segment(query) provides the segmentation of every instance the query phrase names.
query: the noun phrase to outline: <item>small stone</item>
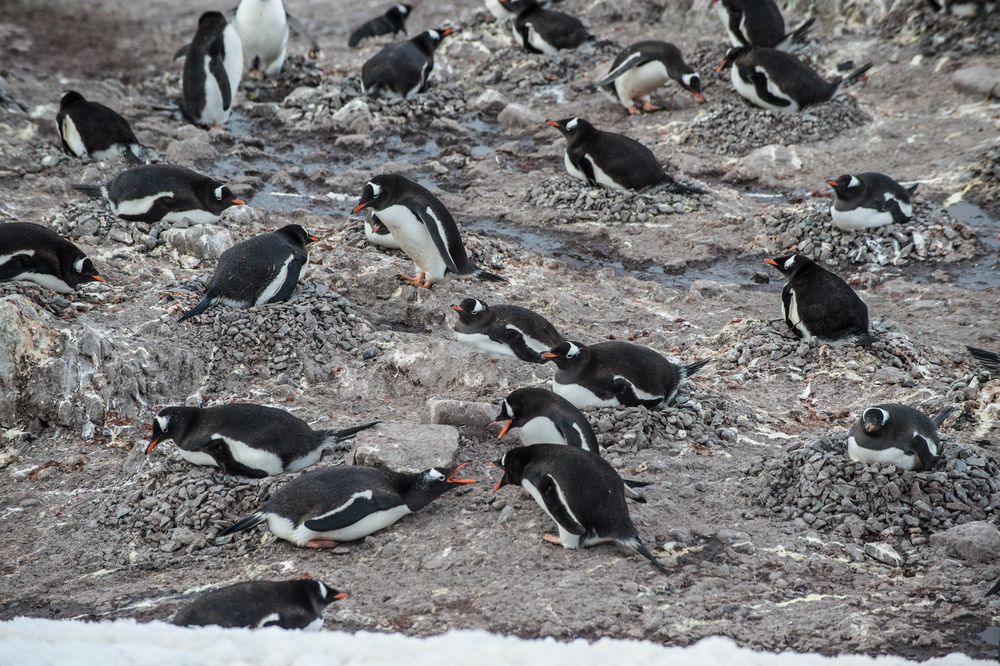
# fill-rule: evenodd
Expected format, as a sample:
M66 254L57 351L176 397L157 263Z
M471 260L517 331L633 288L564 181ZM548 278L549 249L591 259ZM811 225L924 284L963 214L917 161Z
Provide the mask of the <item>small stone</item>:
M875 542L869 542L864 545L864 553L869 557L879 562L891 566L900 567L905 563L903 558L890 544Z

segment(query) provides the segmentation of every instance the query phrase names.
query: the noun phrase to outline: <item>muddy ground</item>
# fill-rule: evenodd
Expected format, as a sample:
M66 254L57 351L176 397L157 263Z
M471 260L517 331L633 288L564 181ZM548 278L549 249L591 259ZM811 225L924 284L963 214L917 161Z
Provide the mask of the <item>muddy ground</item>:
M344 46L352 24L383 9L381 3L299 1L288 8L311 27L324 50L318 61L305 60L306 43L293 37L291 63L278 81L250 81L227 128L205 132L184 124L170 107L179 94L179 63L171 60L205 7L191 2L105 2L98 6L47 0L4 4L1 217L47 224L80 243L111 280L64 299L23 285L2 287L0 442L0 617L166 618L197 589L247 578L312 574L354 594L327 614L327 626L423 634L473 627L528 636L644 638L677 645L720 634L756 648L928 656L947 653L994 654L1000 602L982 598L998 572L993 563L960 558L932 534L972 520L998 522L1000 484L996 477L998 380L970 364L963 345L1000 349L997 197L997 104L953 88L954 71L974 65L998 66L996 16L971 25L931 15L915 0L883 17L874 3L824 3L804 55L830 74L842 63L875 62L868 81L848 98L789 119L749 109L711 69L725 51L721 26L703 2L565 0L561 7L586 18L597 36L619 44L653 36L678 43L705 79L706 106L665 86L662 111L633 118L588 87L615 52L609 43L553 58L521 54L478 5L425 0L410 21L410 33L451 22L462 30L440 49L431 91L413 101L336 113L359 94L359 67L384 41L351 51ZM485 421L462 426L461 452L481 482L358 544L327 552L302 551L254 530L222 546L211 538L285 479L251 483L182 463L170 444L143 460L148 424L160 405L245 400L284 406L320 427L371 420L422 422L434 396L495 404L515 387L547 383L553 369L471 352L450 339L448 305L468 296L535 307L573 339L635 339L684 362L712 358L670 410L591 413L610 460L625 474L653 481L648 504L631 508L640 532L672 569L667 577L611 547L569 552L540 541L550 523L531 500L510 487L495 496L486 464L503 450ZM309 274L290 304L243 312L218 310L184 326L173 320L197 298L215 263L150 226L120 224L70 186L109 180L124 165L73 160L60 153L53 121L60 93L71 87L122 111L155 156L225 178L252 206L219 225L219 241L239 240L294 220L321 236ZM351 207L371 174L402 171L435 190L456 216L478 261L511 279L500 286L453 279L427 292L399 286L393 276L412 267L404 256L367 246ZM877 324L875 346L798 344L779 324L781 283L760 259L793 248L818 255L860 289ZM681 178L710 191L697 197L615 195L577 185L563 174L561 138L541 121L577 115L642 140ZM842 453L843 433L864 406L886 401L959 409L946 426L951 456L934 472L916 474L852 465ZM822 225L824 179L860 170L878 170L919 185L920 219L905 228L845 238ZM790 23L801 20L813 3L796 3Z

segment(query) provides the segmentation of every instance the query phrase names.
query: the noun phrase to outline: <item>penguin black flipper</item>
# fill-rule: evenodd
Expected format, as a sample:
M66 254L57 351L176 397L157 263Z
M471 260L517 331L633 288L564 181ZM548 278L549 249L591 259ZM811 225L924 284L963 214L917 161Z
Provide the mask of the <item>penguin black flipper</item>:
M567 507L562 498L562 493L556 481L550 474L546 474L539 482L537 489L552 517L563 530L578 536L583 536L587 531L573 516L571 510Z
M223 440L215 439L208 442L205 446L204 451L213 458L221 471L228 475L244 476L254 478L263 478L268 476L267 472L259 469L246 466L236 460L232 455L228 445Z
M179 323L183 322L204 312L216 303L216 299L215 295L206 294L197 304L181 316L177 321Z
M987 597L995 594L1000 593L1000 578L997 581L985 595L983 595Z
M507 344L519 359L529 362L543 364L547 361L541 357L540 353L528 347L522 335L518 332L507 328L500 337L500 342Z
M815 22L815 17L811 17L786 36L784 42L788 42L803 43L805 36L811 29Z
M787 313L789 313L793 296L792 291L792 287L790 282L786 282L782 290L781 294L783 306L783 311L785 313L785 320L797 338L802 338L803 334L794 323L789 320Z
M232 95L229 78L225 68L223 49L223 40L220 36L213 44L210 51L209 71L215 79L218 85L222 100L222 108L227 109L231 107Z
M441 256L448 270L457 274L469 274L472 270L462 270L457 264L455 260L452 256L449 247L450 243L446 231L437 218L428 207L422 207L413 211L425 226L433 242Z
M609 85L624 74L630 70L648 63L655 59L656 55L646 53L641 50L633 53L596 83L595 86L599 88Z
M316 532L331 532L351 526L371 514L392 509L399 506L403 500L397 495L373 489L354 494L347 502L326 514L307 520L303 523L305 527Z
M737 37L738 40L745 46L752 46L743 32L741 25L743 17L743 13L740 7L728 7L729 23L729 32Z
M190 48L190 44L186 44L180 48L174 53L173 59L175 60L187 57L188 52Z
M765 102L772 105L782 107L788 106L792 103L787 99L776 96L769 91L767 75L757 70L746 67L740 67L740 75L744 77L744 73L748 75L753 84L758 97Z
M993 352L970 346L966 346L967 350L978 362L986 368L992 371L1000 371L1000 353Z
M320 52L320 48L316 40L301 21L292 15L286 12L286 20L290 28L294 30L298 34L306 38L310 43L310 54L317 54Z
M925 470L930 469L933 464L938 458L930 449L930 443L927 438L915 432L911 444L911 450L916 454L920 461L921 465L921 469Z

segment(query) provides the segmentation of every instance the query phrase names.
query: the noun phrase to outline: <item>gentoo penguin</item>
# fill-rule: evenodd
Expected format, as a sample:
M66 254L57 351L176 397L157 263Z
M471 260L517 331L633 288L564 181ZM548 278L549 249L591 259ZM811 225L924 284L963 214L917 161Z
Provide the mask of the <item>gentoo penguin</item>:
M990 351L970 346L966 346L969 353L984 367L993 372L1000 372L1000 353ZM1 247L0 252L4 252Z
M559 50L576 49L584 43L594 39L580 20L573 16L560 12L542 8L537 0L499 0L500 4L508 7L512 6L519 11L513 23L513 36L528 53L555 55Z
M940 458L941 447L938 429L953 410L948 407L932 419L916 410L902 404L882 404L866 409L852 429L848 438L848 455L854 461L869 464L892 464L904 470L927 470Z
M514 19L517 14L517 10L516 3L509 2L505 4L499 0L484 0L486 8L495 19L501 24Z
M815 19L811 18L790 33L785 33L785 22L779 9L773 0L710 0L710 6L714 6L727 32L732 46L759 46L771 48L780 48L789 46L792 42L800 41L813 25Z
M468 463L464 463L451 470L444 468L432 468L419 473L400 473L385 469L356 466L330 467L306 473L280 487L261 508L218 534L219 538L250 528L266 521L271 532L277 537L308 548L336 547L338 541L352 541L361 539L396 522L405 515L416 512L447 491L459 485L476 483L471 479L456 478L457 473Z
M126 119L115 111L102 104L86 100L81 94L75 91L67 91L60 101L60 109L55 119L64 151L68 154L78 157L89 156L97 160L107 160L117 157L124 157L130 164L140 164L141 145Z
M615 470L601 457L575 447L552 444L538 444L510 449L494 464L503 469L503 476L494 486L495 491L508 484L522 486L557 525L559 536L543 535L546 541L571 549L577 549L608 542L614 542L645 557L659 571L667 573L665 568L644 545L633 524L625 501L624 484Z
M362 68L362 91L370 97L377 97L385 91L405 98L415 93L424 91L434 66L434 52L443 39L455 32L451 27L438 30L428 30L407 41L388 45L365 62Z
M297 224L290 224L270 233L259 235L237 244L222 253L205 294L197 304L179 318L177 322L182 322L200 314L217 303L237 308L246 308L285 301L291 296L308 260L307 244L320 240Z
M681 185L666 173L650 150L635 140L623 135L599 130L582 118L575 117L561 120L548 120L546 124L559 130L566 140L567 144L564 160L565 168L570 175L594 185L598 185L618 190L640 190L664 184L668 185L672 191L685 194L702 193L700 189Z
M364 39L387 34L395 35L400 32L407 34L405 23L414 6L407 4L397 4L388 10L385 14L369 20L354 30L350 35L348 45L352 48L357 47Z
M28 281L60 293L72 293L79 284L87 282L107 282L106 278L98 274L91 259L73 243L63 238L47 227L30 223L0 223L0 281Z
M104 198L108 203L113 214L124 220L148 222L170 222L186 220L193 224L206 224L218 221L223 211L234 205L244 205L244 201L234 196L230 189L221 182L183 167L166 164L140 165L122 172L104 186L84 185L75 185L74 188L96 198Z
M243 72L243 47L236 28L229 24L220 12L210 11L201 16L196 34L187 49L183 73L183 112L192 123L203 126L220 126L228 120Z
M390 249L401 249L399 242L391 233L386 225L382 223L377 214L370 210L364 225L366 239L373 244Z
M715 71L720 72L727 67L731 67L731 79L734 89L749 102L763 109L790 112L795 112L830 100L841 91L842 86L860 79L873 65L868 63L857 69L845 79L838 77L828 82L807 65L793 55L779 50L762 47L735 47L729 51Z
M233 25L241 41L243 62L249 71L260 71L266 76L275 76L280 73L287 55L287 46L289 35L289 29L284 6L282 0L241 0L235 14Z
M989 0L928 0L928 4L936 11L942 13L949 13L957 17L972 18L990 13L997 7L997 2Z
M641 406L652 408L669 405L675 396L682 381L692 376L710 360L704 359L684 367L673 364L653 349L621 341L610 341L587 346L579 342L565 341L541 355L543 359L554 361L558 368L553 380L553 390L578 408L595 407L628 407Z
M852 335L859 336L858 342L870 343L868 310L866 305L851 287L843 279L818 265L808 257L801 255L791 255L786 257L764 259L765 263L776 268L786 277L787 281L782 291L782 315L788 326L799 339L808 340L814 337L836 340Z
M334 589L317 580L303 579L283 581L250 581L233 584L204 594L180 610L173 619L173 624L180 626L217 626L225 628L261 628L274 626L289 629L320 630L323 625L323 609L332 602L349 598L349 594Z
M655 111L661 108L652 104L649 97L652 92L672 78L685 90L689 92L700 102L706 102L701 90L700 76L685 62L679 49L672 44L662 41L651 40L637 42L621 52L615 59L608 74L596 83L612 99L618 101L625 107L630 115L639 113L635 100L642 100L642 111Z
M228 474L243 475L257 478L288 472L296 472L316 463L326 450L352 438L359 432L374 426L374 422L339 430L313 430L304 421L281 409L251 404L232 404L205 408L177 406L164 408L154 418L152 439L146 449L147 456L163 441L174 440L181 456L192 464L218 467Z
M398 174L383 174L375 177L364 187L360 201L353 210L355 214L367 208L373 209L381 222L387 226L403 251L415 262L418 272L415 277L400 275L400 280L417 287L429 288L450 273L458 275L473 275L483 281L506 281L506 279L475 266L468 258L457 224L443 203L423 186Z
M540 388L521 388L512 392L503 400L496 420L505 423L497 438L502 440L511 429L519 429L519 438L524 445L545 444L556 444L578 447L600 456L600 449L592 427L584 414L566 399L548 390ZM624 492L629 499L645 504L646 498L634 489L651 485L646 482L624 479Z
M515 305L498 305L490 306L476 299L466 298L458 305L452 305L451 309L459 314L454 326L454 337L459 341L492 353L515 357L528 362L545 363L539 354L550 349L565 339L547 319L531 310Z
M855 175L845 174L836 179L825 181L835 191L835 199L830 211L834 226L844 230L860 230L882 226L892 223L904 223L912 219L911 197L919 185L907 189L888 176L879 173L867 172Z

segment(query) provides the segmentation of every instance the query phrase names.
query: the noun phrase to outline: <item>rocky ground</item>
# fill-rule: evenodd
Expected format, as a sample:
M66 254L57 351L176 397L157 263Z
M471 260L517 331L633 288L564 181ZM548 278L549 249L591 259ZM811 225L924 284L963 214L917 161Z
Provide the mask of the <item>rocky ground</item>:
M86 286L69 299L23 285L0 286L0 526L0 617L166 618L198 589L250 577L319 576L354 595L327 615L327 626L423 634L473 627L528 636L645 638L672 645L720 634L756 648L928 656L956 651L995 655L1000 601L982 597L997 576L999 379L971 365L964 344L1000 350L997 158L997 15L971 24L928 14L924 3L791 3L792 24L812 13L818 22L802 55L832 75L840 64L875 62L868 81L841 100L788 118L748 108L712 68L725 52L721 27L704 2L565 0L560 6L587 19L595 35L617 44L655 37L677 42L704 77L707 105L665 86L662 112L631 117L589 87L616 50L608 43L551 58L523 55L477 3L425 0L410 21L410 32L451 22L461 30L440 49L430 91L406 102L358 101L360 65L385 41L350 50L343 45L357 17L382 12L382 3L291 2L288 8L312 28L324 51L311 61L300 39L280 80L247 82L228 127L207 132L184 124L171 108L181 89L173 51L189 37L202 6L192 2L100 3L14 0L0 23L5 63L0 76L0 219L46 223L84 247L111 282ZM492 492L490 462L504 450L488 425L498 401L516 387L548 383L553 369L470 352L449 338L449 306L466 296L533 307L575 340L637 340L685 362L711 357L673 406L661 412L597 410L589 414L609 459L625 475L655 482L632 518L672 572L666 577L610 546L572 553L541 542L550 521L516 488ZM287 479L245 480L185 464L168 443L146 459L147 426L160 406L235 400L281 405L321 428L378 419L413 447L395 458L368 437L365 460L466 460L481 483L447 496L389 530L330 552L301 551L256 529L217 545L215 535ZM121 223L71 187L110 180L124 165L83 161L61 155L53 122L60 93L70 87L123 111L154 156L224 178L252 204L208 228ZM371 174L400 171L433 189L455 214L477 261L511 279L501 286L454 279L427 292L397 285L394 274L411 269L406 257L368 245L351 208ZM289 303L244 311L217 310L181 326L174 319L200 295L219 253L232 243L292 221L317 234L310 272ZM791 251L816 256L853 283L870 305L877 342L866 347L798 342L779 321L781 280L760 259ZM686 198L663 190L625 195L585 187L563 174L561 137L543 119L578 116L646 142L678 178L709 192ZM950 404L945 462L923 474L852 463L844 454L844 434L865 405L902 401L933 413ZM919 186L914 223L856 235L837 232L826 222L826 178L874 169ZM350 462L354 450L330 453L323 464Z

